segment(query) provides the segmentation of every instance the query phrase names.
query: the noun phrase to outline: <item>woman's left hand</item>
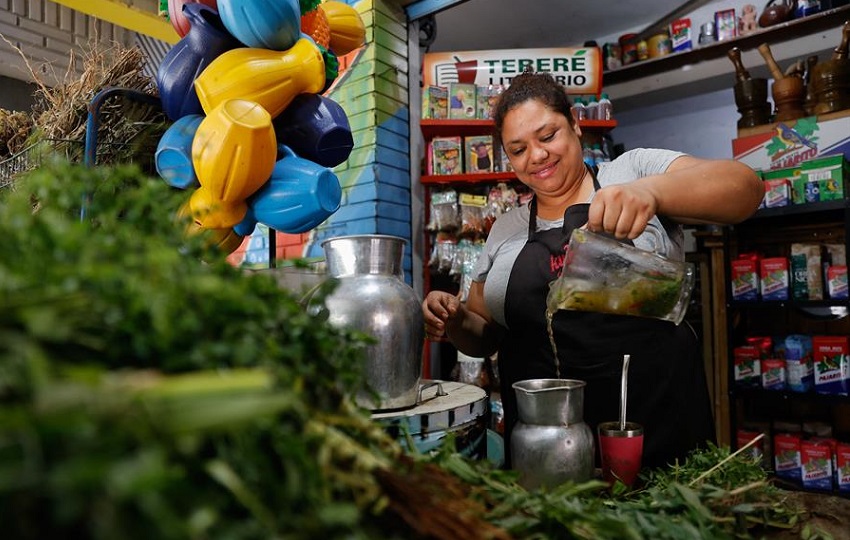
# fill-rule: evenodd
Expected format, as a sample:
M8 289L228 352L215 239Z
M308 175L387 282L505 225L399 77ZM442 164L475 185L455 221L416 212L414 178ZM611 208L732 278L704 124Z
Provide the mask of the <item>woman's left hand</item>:
M658 205L657 199L653 192L644 184L634 182L632 183L607 186L597 191L589 206L587 228L592 231L612 234L619 239L635 239L643 232L649 221L656 213Z

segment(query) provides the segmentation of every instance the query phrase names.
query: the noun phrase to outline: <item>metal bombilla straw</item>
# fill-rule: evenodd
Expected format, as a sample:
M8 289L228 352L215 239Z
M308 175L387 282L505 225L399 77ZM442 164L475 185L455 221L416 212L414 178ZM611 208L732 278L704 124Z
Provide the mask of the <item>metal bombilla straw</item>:
M625 354L623 358L623 366L621 380L620 412L619 422L621 431L625 431L626 427L626 415L627 393L627 389L628 369L630 358L630 354Z

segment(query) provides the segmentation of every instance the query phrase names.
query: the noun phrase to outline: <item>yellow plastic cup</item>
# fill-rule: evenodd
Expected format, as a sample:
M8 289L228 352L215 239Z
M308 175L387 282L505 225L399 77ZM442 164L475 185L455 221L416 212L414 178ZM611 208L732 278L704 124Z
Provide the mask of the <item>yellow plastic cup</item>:
M220 104L199 125L192 143L192 161L199 182L214 199L227 202L243 201L259 189L269 178L276 162L277 150L276 138L270 114L257 103L233 98Z
M228 202L216 198L212 192L202 186L193 192L189 201L189 208L195 225L205 229L222 229L231 228L243 220L248 210L247 202L243 200Z
M359 14L354 7L339 1L328 0L318 6L326 15L330 29L330 50L337 55L344 55L362 46L365 42L365 27Z
M325 85L325 66L320 50L309 39L301 38L289 49L283 52L256 48L239 48L223 53L207 66L195 81L195 88L204 111L208 115L223 102L233 99L240 99L256 102L274 118L282 112L299 93L319 93Z

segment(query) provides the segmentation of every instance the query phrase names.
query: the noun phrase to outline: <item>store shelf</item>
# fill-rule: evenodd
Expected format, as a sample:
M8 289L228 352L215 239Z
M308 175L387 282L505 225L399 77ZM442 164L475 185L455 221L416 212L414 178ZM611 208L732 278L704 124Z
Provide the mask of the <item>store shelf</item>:
M488 119L462 120L430 119L422 119L420 124L423 135L426 140L436 136L451 135L465 136L491 133L494 127L493 121ZM584 129L607 131L617 127L617 120L583 120L579 122L579 126Z
M841 41L843 23L850 18L850 6L844 6L760 30L748 35L703 46L694 49L631 64L618 69L605 72L603 76L603 86L619 112L661 103L673 99L732 88L735 82L734 67L726 55L733 46L742 50L742 63L753 77L771 78L757 47L767 42L777 63L783 68L792 62L816 54L824 61Z
M734 388L729 391L731 397L735 397L748 399L771 400L805 400L811 402L818 402L831 404L838 403L848 403L850 399L848 396L816 393L812 391L808 392L798 392L774 390L769 390L758 388Z
M426 184L445 184L462 182L467 183L491 183L501 181L515 180L517 176L512 172L496 172L494 173L479 173L451 175L423 175L420 179L421 183Z
M761 220L779 217L785 217L797 215L818 214L825 212L842 210L848 207L847 200L843 200L823 201L803 204L791 205L773 208L766 208L758 210L748 221Z

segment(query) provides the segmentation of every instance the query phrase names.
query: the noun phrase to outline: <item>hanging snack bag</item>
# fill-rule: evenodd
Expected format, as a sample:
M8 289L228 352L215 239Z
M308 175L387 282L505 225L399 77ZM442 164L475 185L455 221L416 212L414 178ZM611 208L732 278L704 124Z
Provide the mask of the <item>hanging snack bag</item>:
M431 193L430 210L428 229L432 231L452 231L457 229L459 223L458 200L457 192L453 189L445 189L447 190L434 191Z
M461 223L461 234L467 236L477 237L486 234L486 227L487 197L483 195L479 195L467 193L462 193L459 199Z

